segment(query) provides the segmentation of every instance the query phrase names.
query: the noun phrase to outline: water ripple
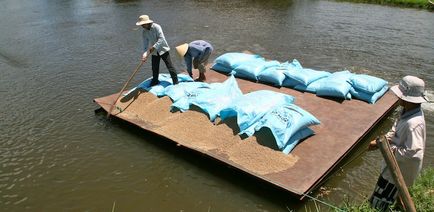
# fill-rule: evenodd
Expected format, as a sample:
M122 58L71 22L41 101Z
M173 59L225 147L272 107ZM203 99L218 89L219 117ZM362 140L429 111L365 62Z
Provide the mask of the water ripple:
M225 52L249 50L269 58L287 61L296 58L306 67L332 71L347 69L381 77L393 84L407 74L420 75L427 83L428 95L433 97L434 72L433 57L434 53L433 26L428 20L433 20L433 13L416 10L326 1L248 1L244 0L224 1L171 0L157 1L73 1L61 0L49 4L39 0L23 3L17 1L5 0L0 8L0 16L5 20L0 25L0 119L0 206L4 211L38 210L42 211L73 210L109 210L114 201L118 210L134 211L146 208L151 211L194 210L202 211L211 209L223 211L246 210L281 211L298 207L281 194L241 177L230 170L169 145L163 145L164 141L121 122L109 121L92 113L96 107L93 98L110 94L120 89L139 61L141 46L140 30L134 24L138 15L145 11L164 28L165 35L171 47L194 39L207 39L215 46L213 58ZM363 195L369 194L378 174L380 157L378 153L370 152L361 155L327 182L325 187L331 191L330 199L341 201L343 192L361 200ZM425 165L432 165L434 160L432 141L434 108L431 104L423 104L426 117L428 138ZM151 66L147 62L130 84L134 85L152 75ZM376 129L379 133L388 130L385 124ZM179 68L181 60L172 55L175 65ZM389 124L397 117L395 113L385 121ZM162 65L162 72L168 72Z

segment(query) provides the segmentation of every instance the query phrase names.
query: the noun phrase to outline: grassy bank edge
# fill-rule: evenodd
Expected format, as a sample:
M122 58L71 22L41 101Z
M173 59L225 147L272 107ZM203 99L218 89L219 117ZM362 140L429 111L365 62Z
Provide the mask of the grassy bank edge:
M434 211L434 167L428 167L422 171L421 175L419 176L414 184L409 190L417 211ZM378 211L371 208L367 200L360 204L351 202L347 198L343 204L340 208L345 211L354 211L367 212Z
M386 5L390 5L404 7L427 9L431 11L434 11L434 4L430 3L429 0L337 0L335 1L341 2L345 2L364 3L375 4ZM434 0L430 1L434 3Z

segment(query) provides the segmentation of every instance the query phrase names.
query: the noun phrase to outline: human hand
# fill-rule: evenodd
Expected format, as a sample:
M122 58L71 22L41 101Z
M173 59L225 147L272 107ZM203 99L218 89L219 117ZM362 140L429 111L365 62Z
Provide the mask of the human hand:
M372 140L369 145L368 147L368 151L372 151L378 149L379 148L377 144L377 141L376 140Z
M146 62L147 59L149 54L148 55L148 51L147 51L143 53L142 57L142 61L145 62Z

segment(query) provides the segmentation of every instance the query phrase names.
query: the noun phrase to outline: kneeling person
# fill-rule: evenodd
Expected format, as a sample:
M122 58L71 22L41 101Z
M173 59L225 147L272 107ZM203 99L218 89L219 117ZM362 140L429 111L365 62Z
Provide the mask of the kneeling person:
M187 71L191 77L193 77L192 70L192 64L194 68L199 70L199 78L195 81L200 81L202 82L206 80L205 74L206 70L206 65L208 64L208 60L213 50L213 48L211 44L205 41L201 40L197 40L187 44L187 43L177 46L176 49L179 55L184 58L185 63L187 67Z

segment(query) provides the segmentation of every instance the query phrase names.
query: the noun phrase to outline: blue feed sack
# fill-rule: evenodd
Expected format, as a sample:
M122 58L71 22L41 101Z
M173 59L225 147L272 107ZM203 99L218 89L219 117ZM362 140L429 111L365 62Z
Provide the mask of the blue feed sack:
M284 149L287 143L293 135L294 135L301 129L314 125L320 124L319 120L308 112L301 108L293 104L287 104L285 105L279 105L274 107L265 114L258 122L255 126L255 131L259 131L261 128L265 127L270 129L275 139L276 143L280 150Z
M282 62L280 67L283 69L303 69L302 65L300 63L297 59L293 59L293 60L290 64L288 61L283 63Z
M298 60L294 59L291 63L287 62L281 64L279 67L285 75L285 79L282 81L282 85L281 86L289 88L293 88L298 85L300 84L300 82L292 78L289 77L284 73L288 72L295 71L303 69L303 68Z
M170 97L172 100L174 102L180 99L181 98L188 96L194 90L200 88L210 88L210 86L208 83L200 82L191 82L187 83L180 83L176 85L171 85L166 87L164 91L164 93L165 95Z
M320 85L317 89L316 94L317 96L321 96L334 97L342 99L351 99L351 95L349 92L351 86L348 81L352 75L353 74L348 71L339 71L341 72L336 72L327 77L325 80L321 81Z
M254 125L264 115L272 108L276 105L290 104L294 102L294 97L289 95L268 90L259 90L249 93L245 94L239 97L220 111L220 118L223 120L227 119L227 118L236 116L238 125L240 130L240 134L245 133L249 136L253 135L254 131L253 127L252 131L244 132L246 129Z
M283 72L283 69L279 66L274 66L266 69L259 73L258 77L258 81L268 83L277 86L282 86L283 81L285 80L286 76Z
M214 63L214 65L210 68L212 69L219 72L228 74L228 75L232 73L233 69L231 67L227 67L223 65L218 63Z
M314 131L307 127L302 129L301 129L294 134L288 141L282 151L283 153L288 154L289 154L300 141L314 134Z
M262 58L258 58L256 59L247 61L241 64L234 69L235 75L237 77L247 78L248 79L253 81L257 81L257 78L260 73L264 70L268 68L273 67L280 65L281 64L277 61L266 61L266 60Z
M375 93L367 93L363 91L356 89L352 87L350 90L351 95L355 97L354 98L362 100L367 102L371 104L373 104L380 98L388 91L388 87L386 84L385 86L377 92Z
M321 84L326 78L322 78L315 81L314 81L307 85L307 86L300 83L294 86L293 88L297 90L305 92L316 93L317 90Z
M202 95L206 95L206 93L212 92L211 90L216 88L216 86L218 90L218 86L215 85L215 83L211 84L208 84L208 87L198 87L195 89L189 91L185 91L185 95L183 96L179 96L181 97L176 100L175 100L171 106L171 110L173 110L176 108L183 112L187 111L192 103L197 97Z
M217 63L222 65L225 67L229 68L234 69L241 64L242 64L248 61L257 59L258 58L262 58L258 55L249 54L243 53L232 52L230 53L226 53L220 56L215 59L215 63Z
M165 88L168 86L173 85L172 79L171 78L169 74L159 74L158 78L159 82L159 84L151 87L151 83L152 77L149 78L144 81L137 86L126 93L125 95L127 95L131 92L138 88L144 89L145 90L159 97L161 97L165 95ZM184 74L180 74L176 75L178 76L179 83L186 82L191 82L195 81L189 76Z
M208 86L200 87L196 87L198 88L186 91L185 90L185 95L180 98L174 102L171 106L171 110L175 109L176 108L183 112L187 111L193 103L193 102L197 101L196 98L205 96L209 95L218 91L224 90L227 85L228 84L218 83L210 83L212 84L208 84ZM232 75L231 78L235 78ZM216 96L212 98L217 98L217 96ZM207 112L206 110L203 111Z
M214 83L210 84L210 88L199 88L192 91L184 98L182 98L172 104L172 108L173 107L181 109L185 109L186 105L196 105L209 115L210 120L214 121L217 116L219 115L220 111L224 108L234 100L242 96L242 92L239 88L234 76L232 74L227 80L222 83Z
M351 76L349 81L353 88L359 91L364 91L362 92L372 94L376 93L381 90L385 86L389 83L388 82L380 78L368 75L362 74L355 74Z
M292 88L296 87L297 86L302 84L298 81L288 77L285 74L285 79L283 80L282 85L283 87Z
M306 86L316 80L327 77L331 75L329 72L323 71L319 71L311 69L289 69L285 71L284 72L284 73L287 77L295 80Z

